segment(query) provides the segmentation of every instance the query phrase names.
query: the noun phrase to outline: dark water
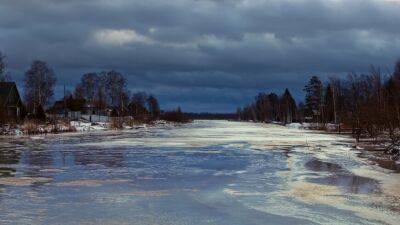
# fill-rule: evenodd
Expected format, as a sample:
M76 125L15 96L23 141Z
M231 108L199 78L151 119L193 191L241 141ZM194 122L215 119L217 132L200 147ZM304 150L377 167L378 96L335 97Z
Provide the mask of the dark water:
M0 224L230 224L396 224L400 219L400 214L396 209L399 204L399 197L387 190L385 180L354 173L362 167L364 171L375 171L375 167L366 159L361 159L350 149L347 138L313 133L271 125L217 121L199 121L191 124L174 127L158 127L128 131L36 137L2 138L0 146ZM392 180L400 178L383 169L380 173Z

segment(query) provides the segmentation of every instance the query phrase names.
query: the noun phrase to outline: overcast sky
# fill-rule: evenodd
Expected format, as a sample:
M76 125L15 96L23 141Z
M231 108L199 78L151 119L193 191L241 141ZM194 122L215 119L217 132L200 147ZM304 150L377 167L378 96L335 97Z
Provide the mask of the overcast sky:
M275 91L279 93L287 86L299 100L303 97L302 88L310 76L315 74L323 76L332 75L344 76L351 71L364 72L372 64L391 69L395 60L400 58L400 0L205 0L0 0L0 51L6 54L10 72L14 80L21 84L23 74L34 59L46 60L58 76L58 97L63 83L72 89L84 72L114 69L126 74L129 82L128 86L132 91L145 90L158 96L164 109L180 105L186 111L228 112L250 101L256 93Z

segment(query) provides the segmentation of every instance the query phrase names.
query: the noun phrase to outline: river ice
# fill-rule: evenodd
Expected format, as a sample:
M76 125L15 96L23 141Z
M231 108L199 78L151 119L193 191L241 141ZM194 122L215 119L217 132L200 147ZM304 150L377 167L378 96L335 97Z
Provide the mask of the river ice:
M0 138L0 224L188 224L399 224L400 219L399 173L381 168L367 158L358 156L361 150L352 149L352 139L345 136L332 135L274 125L219 121L196 121L190 124L173 127L151 127L133 130L54 135L30 137Z

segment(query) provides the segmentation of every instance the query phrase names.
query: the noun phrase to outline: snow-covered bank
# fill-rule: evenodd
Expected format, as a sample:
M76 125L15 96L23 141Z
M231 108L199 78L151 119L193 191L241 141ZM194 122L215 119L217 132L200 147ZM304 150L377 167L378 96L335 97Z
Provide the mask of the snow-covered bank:
M30 121L28 121L21 124L16 124L10 125L8 124L0 126L0 136L5 136L24 135L24 134L28 135L39 134L56 133L60 133L71 132L75 131L75 128L64 122L62 124L61 122L56 124L46 124L38 123Z
M110 122L97 122L93 123L80 121L70 121L70 126L74 128L77 132L85 132L96 131L109 130L113 130L116 129L112 127L112 123ZM128 124L124 123L120 129L124 130L134 129L145 128L149 126L171 126L176 125L176 123L164 121L165 120L158 120L151 123Z
M286 127L296 129L302 129L317 130L336 131L338 130L339 126L338 124L326 123L328 124L314 123L290 123L285 125Z
M87 132L103 131L108 130L114 130L118 128L114 128L112 122L97 122L75 121L71 121L68 123L57 123L56 125L52 124L41 124L25 123L21 125L5 125L0 127L0 136L4 136L29 135L36 135L56 133ZM177 124L175 123L161 120L157 120L149 124L144 123L132 124L129 125L124 123L119 129L121 130L128 129L134 129L145 128L148 126L171 126Z
M385 159L394 161L396 164L400 164L400 146L396 146L391 143L388 138L378 141L374 139L368 138L364 138L357 142L355 146L357 149L375 152L382 152L386 155ZM285 125L287 128L294 129L317 130L322 130L330 132L336 132L338 129L338 124L333 124L329 123L324 125L317 123L292 123Z
M93 131L104 130L108 128L110 126L105 122L100 122L94 123L78 121L71 121L70 123L71 127L74 127L76 131L80 132L87 131Z

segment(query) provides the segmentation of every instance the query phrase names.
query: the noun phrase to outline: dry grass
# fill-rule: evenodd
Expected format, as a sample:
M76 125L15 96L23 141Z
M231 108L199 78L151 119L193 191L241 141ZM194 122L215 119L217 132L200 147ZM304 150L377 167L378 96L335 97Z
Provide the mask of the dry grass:
M40 123L38 121L32 120L25 120L22 125L21 127L21 131L24 133L29 134L36 134L40 132Z
M144 123L145 123L145 121L133 119L134 118L128 118L126 119L125 120L125 124L131 127L133 127L141 125Z
M115 118L111 118L110 127L112 129L122 129L124 124L124 119L120 117L113 117Z
M70 123L66 120L58 120L54 123L47 123L47 124L40 121L34 120L25 120L21 126L21 131L26 134L30 135L31 134L55 133L64 132L71 132L76 131L76 129L70 125Z

